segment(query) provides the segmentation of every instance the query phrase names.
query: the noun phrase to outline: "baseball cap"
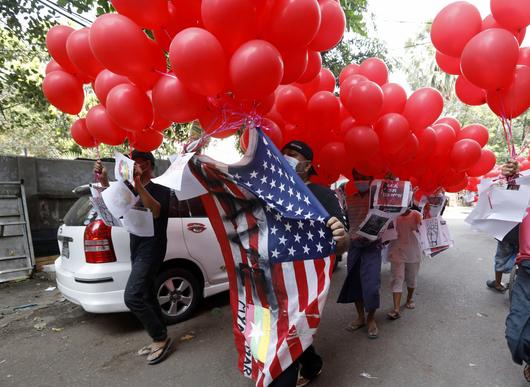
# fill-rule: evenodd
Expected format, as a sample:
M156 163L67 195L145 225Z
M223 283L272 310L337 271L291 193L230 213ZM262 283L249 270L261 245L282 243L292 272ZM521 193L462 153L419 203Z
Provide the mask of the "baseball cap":
M151 161L152 166L154 169L155 165L155 159L152 153L150 152L142 152L135 149L135 150L132 151L131 157L133 160L137 158L140 158L145 159Z
M305 143L301 141L295 140L288 143L282 148L282 152L287 149L290 149L296 151L309 161L313 161L313 152L311 148ZM309 175L315 175L317 174L313 166L312 165L309 171Z

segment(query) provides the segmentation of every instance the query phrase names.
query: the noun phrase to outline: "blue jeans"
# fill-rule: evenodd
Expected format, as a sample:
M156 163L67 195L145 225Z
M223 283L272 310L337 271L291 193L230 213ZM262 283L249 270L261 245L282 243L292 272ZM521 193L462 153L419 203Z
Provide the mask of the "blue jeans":
M337 302L342 303L362 302L366 312L372 312L380 307L380 296L379 291L381 284L380 274L381 272L381 246L379 242L368 243L353 239L348 252L347 262L348 274L340 293Z
M131 272L126 287L124 295L124 300L126 305L140 321L148 333L154 341L164 341L167 337L167 331L160 306L156 296L156 291L154 287L155 278L164 259L164 255L150 253L138 255L131 257L132 263Z

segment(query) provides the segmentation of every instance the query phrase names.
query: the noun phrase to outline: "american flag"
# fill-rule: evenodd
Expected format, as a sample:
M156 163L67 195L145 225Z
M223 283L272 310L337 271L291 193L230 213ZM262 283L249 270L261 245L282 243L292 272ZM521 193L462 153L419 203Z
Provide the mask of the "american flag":
M193 157L191 164L192 172L212 194L203 196L203 201L220 244L229 276L231 304L233 316L233 329L238 356L238 366L244 375L255 380L257 386L267 386L284 370L292 364L312 342L318 326L329 288L334 260L335 243L326 223L330 216L268 138L259 129L251 130L250 143L246 154L239 163L228 166L203 156Z

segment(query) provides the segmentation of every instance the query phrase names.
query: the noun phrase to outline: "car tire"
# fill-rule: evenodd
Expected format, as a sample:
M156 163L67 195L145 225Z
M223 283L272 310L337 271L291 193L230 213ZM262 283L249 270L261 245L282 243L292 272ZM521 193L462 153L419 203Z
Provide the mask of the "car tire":
M203 287L199 284L201 283L197 276L190 271L183 268L168 268L158 274L155 283L155 294L162 310L163 318L167 325L175 324L189 319L194 313L202 298Z

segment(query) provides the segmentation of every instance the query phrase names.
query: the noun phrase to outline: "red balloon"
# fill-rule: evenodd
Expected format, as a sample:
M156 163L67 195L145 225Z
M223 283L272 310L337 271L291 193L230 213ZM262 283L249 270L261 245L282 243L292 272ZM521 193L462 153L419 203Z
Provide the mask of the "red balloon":
M231 114L223 114L219 109L210 107L206 111L199 119L200 124L204 131L215 138L226 138L236 133L244 124L239 115Z
M87 114L86 121L87 129L95 140L99 143L104 143L108 145L119 145L123 143L127 135L127 133L116 125L109 116L104 106L100 105L96 105L89 110Z
M489 134L488 129L484 126L480 124L473 124L465 127L459 132L457 134L457 140L467 139L471 139L476 141L483 148L488 142L489 138Z
M118 14L105 14L98 17L90 29L89 39L91 48L97 60L106 68L115 73L123 75L134 75L138 76L150 71L154 66L155 60L148 38L138 25L128 18Z
M359 69L358 74L364 75L365 77L381 86L388 82L388 68L382 60L378 58L368 58L362 62Z
M392 154L399 152L409 138L411 133L408 121L400 114L394 113L390 113L383 116L375 123L374 128L379 137L381 144L381 148L385 153Z
M468 180L467 176L464 176L457 184L451 185L450 186L444 185L444 188L446 192L452 193L456 193L461 191L465 189L468 185Z
M339 75L339 84L342 85L342 84L349 76L360 73L359 72L360 66L357 64L353 63L345 66L341 71Z
M283 76L283 64L280 53L273 45L266 41L262 40L252 40L241 45L235 52L230 60L229 69L231 82L234 93L240 98L258 98L269 95L279 86Z
M338 137L344 137L347 132L351 129L356 126L355 119L354 121L353 117L349 116L349 117L343 119L340 123L337 134L340 136Z
M515 36L518 41L519 45L522 44L523 41L526 34L526 28L519 29L515 29L515 30L507 28L503 26L496 21L492 15L489 15L483 20L482 25L482 31L492 28L504 28L509 30Z
M483 105L486 101L487 97L486 91L474 85L461 75L457 79L455 85L455 92L459 100L468 105L475 106Z
M117 11L119 13L131 19L141 27L150 29L157 28L167 24L169 20L168 2L164 0L111 0L112 5Z
M300 49L293 49L281 50L280 52L284 66L284 73L281 84L289 84L294 82L298 80L306 70L308 65L308 51L304 48Z
M168 2L168 6L170 21L166 27L167 29L173 37L182 30L192 27L202 27L201 12L201 0L171 0Z
M478 87L485 89L495 89L504 87L510 84L518 60L519 52L519 46L517 41L513 35L505 29L487 29L481 32L469 41L462 53L461 60L461 70L466 79Z
M299 121L301 117L305 114L307 105L307 100L305 95L298 87L290 85L279 87L276 96L276 108L284 120L290 123L295 123Z
M321 13L321 23L318 32L309 45L309 49L317 51L328 51L337 45L341 40L345 30L346 20L344 12L340 4L334 1L319 2Z
M362 75L359 74L355 74L350 76L341 83L339 92L342 105L345 107L345 101L347 100L349 91L353 86L363 82L368 81L368 80L369 79Z
M365 160L371 158L375 154L379 152L379 138L376 132L371 127L363 126L358 126L349 130L344 137L344 142L349 159L360 160Z
M158 131L154 130L145 130L137 132L127 134L130 141L131 146L136 149L142 152L151 152L155 150L162 144L164 137L162 133Z
M48 63L45 68L45 73L46 75L51 72L56 71L62 71L66 72L66 70L59 65L56 61L52 59Z
M394 165L402 165L410 161L417 155L419 148L419 142L417 138L414 134L410 133L407 137L406 140L400 150L390 156L389 161L391 163Z
M322 68L320 72L319 86L319 90L321 91L325 91L334 92L336 85L336 80L334 75L330 70L326 68Z
M490 6L492 15L497 22L509 29L518 30L523 28L530 24L530 5L527 1L513 0L490 0Z
M320 91L313 95L307 103L307 117L316 128L321 131L329 131L338 125L340 112L340 102L330 91Z
M525 65L530 67L530 47L523 47L519 49L519 55L517 64L520 65Z
M187 28L176 35L171 44L169 55L172 69L185 86L195 93L203 95L215 95L223 91L226 83L227 63L223 49L220 43L214 35L204 29L198 28Z
M459 57L468 41L481 31L482 21L480 13L476 7L471 4L464 1L457 1L443 8L437 15L432 23L431 34L431 39L433 44L437 50L447 55L455 57Z
M70 27L61 25L57 25L50 28L46 35L46 44L48 51L54 60L66 71L74 74L77 70L72 63L67 53L66 44L68 38L74 31L74 29Z
M441 70L449 74L456 75L460 75L460 57L454 57L446 55L439 51L437 51L435 57L437 65L439 66Z
M376 121L380 114L383 104L383 94L382 90L375 82L369 81L364 81L352 86L347 94L346 98L341 100L345 106L359 124L370 124Z
M116 74L110 71L105 69L98 74L94 83L94 91L100 102L104 107L106 104L106 99L109 92L116 86L120 84L130 83L129 79L124 76Z
M206 29L207 29L217 37L227 52L232 53L243 43L255 37L257 33L257 9L253 0L202 0L201 7L202 20Z
M263 118L261 122L261 128L264 134L266 134L279 150L283 143L283 135L281 130L279 126L273 121L267 118Z
M435 121L435 124L439 124L442 123L450 125L454 130L456 135L458 135L462 128L460 123L456 118L450 117L442 117Z
M299 48L306 47L315 37L319 29L321 21L321 14L319 5L317 0L276 0L271 11L271 16L265 32L265 38L278 47L295 48Z
M111 119L121 128L131 131L139 131L149 127L153 120L153 108L150 100L147 94L134 85L128 84L122 84L113 88L107 96L106 105L107 112Z
M45 76L42 86L45 97L50 103L62 112L74 115L80 113L84 102L84 95L83 86L77 78L71 74L63 71L54 71Z
M179 123L184 123L192 121L201 116L205 111L207 107L207 102L206 97L192 92L186 88L182 82L176 77L168 75L160 78L153 88L153 105L156 112L165 119Z
M408 120L412 130L415 131L420 130L432 124L441 115L443 108L443 98L440 92L436 89L426 87L428 88L421 88L413 92L407 101L404 109L403 114Z
M380 114L383 115L389 113L397 113L401 114L403 111L407 101L407 95L405 90L399 84L393 83L387 83L382 86L383 96L384 94L383 106Z
M104 68L95 58L90 47L89 40L89 34L90 30L87 28L82 28L82 29L75 31L69 35L66 44L66 49L69 57L76 70L88 78L95 79L99 73Z
M479 143L472 139L466 139L468 138L456 141L451 151L450 158L451 166L457 171L464 171L470 168L477 162L478 162L481 156L481 147Z
M418 145L418 152L416 156L418 160L422 160L430 158L433 154L433 150L435 150L437 145L437 137L436 133L433 128L428 127L416 133L419 144Z
M337 142L331 142L322 147L316 158L316 164L317 170L321 170L328 174L338 177L343 169L343 163L347 156L345 147L343 143Z
M530 105L530 67L521 65L517 65L516 68L514 77L512 83L506 89L500 90L489 90L487 93L487 103L491 110L500 117L508 118L511 119L517 117L526 111Z
M97 146L97 143L92 136L88 130L86 124L86 119L82 118L75 121L72 125L70 129L71 136L77 144L83 147L89 148Z
M451 150L453 146L456 139L456 135L454 129L450 126L446 124L436 124L432 127L436 134L436 141L435 156L439 157L448 154Z
M320 73L322 66L322 58L319 52L313 51L308 51L308 60L306 69L303 74L296 80L300 83L306 83L312 80Z
M156 111L154 111L154 116L152 124L150 125L150 129L153 130L161 132L167 129L171 126L171 121L165 119L158 115Z

